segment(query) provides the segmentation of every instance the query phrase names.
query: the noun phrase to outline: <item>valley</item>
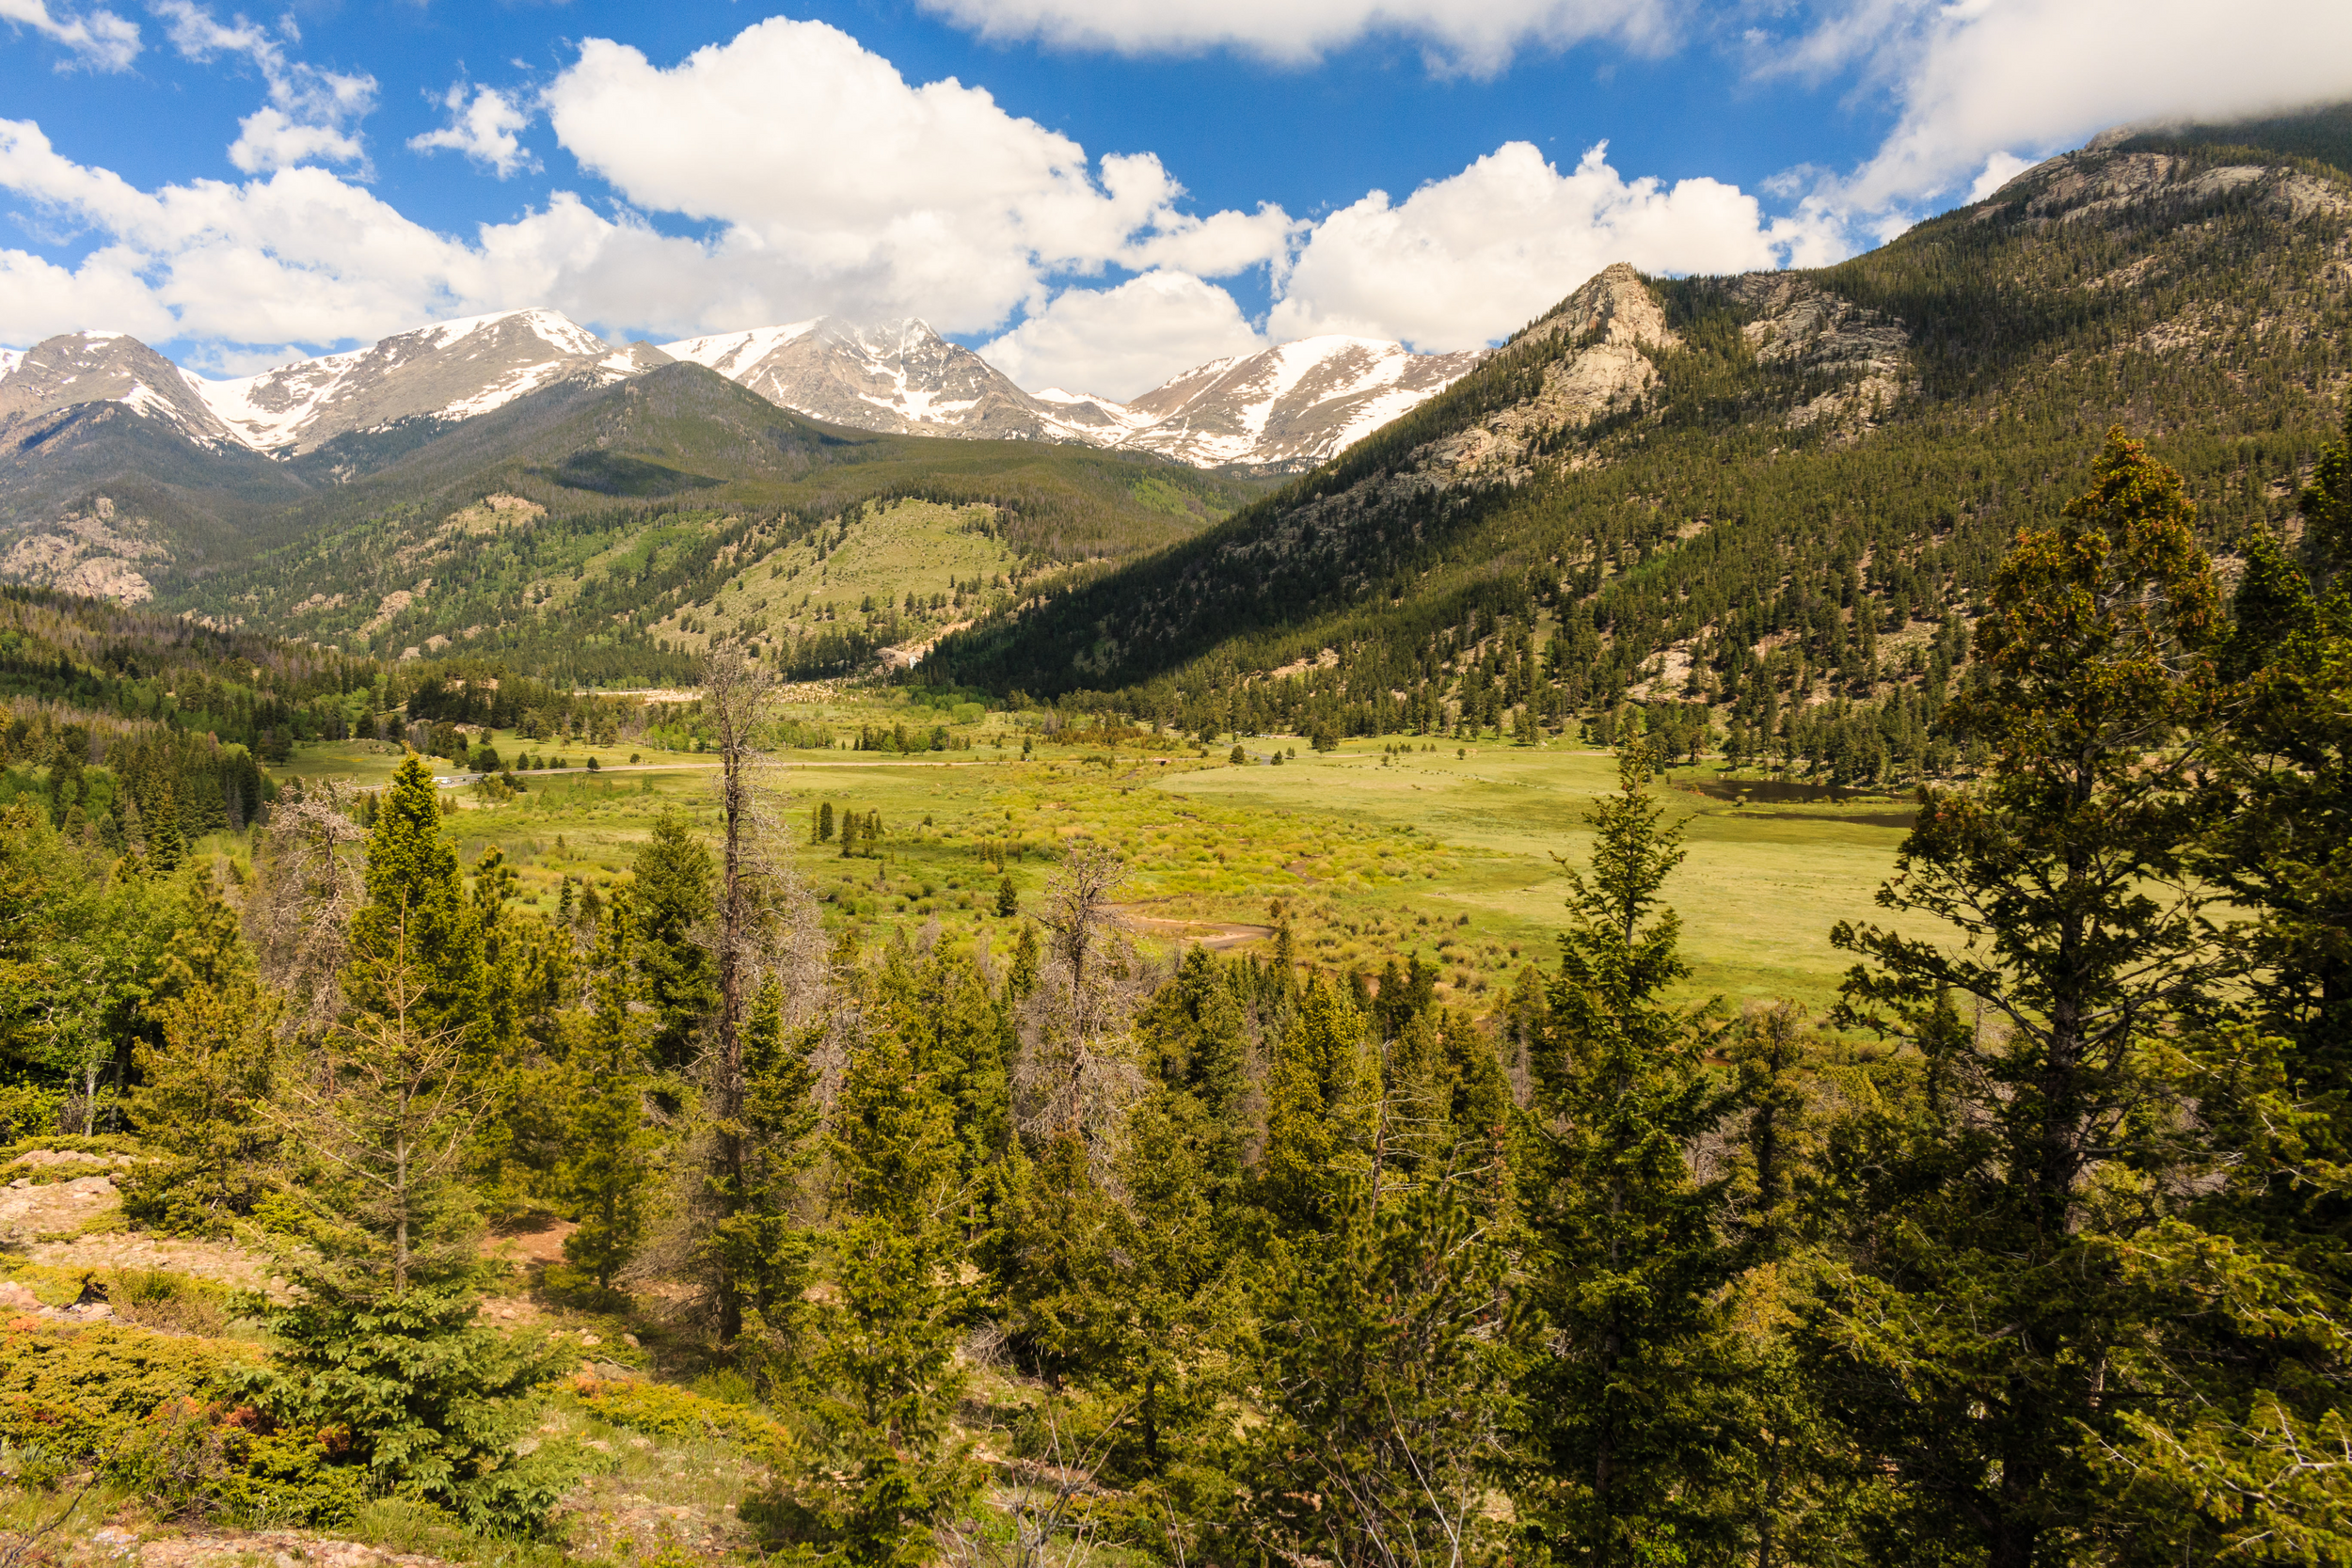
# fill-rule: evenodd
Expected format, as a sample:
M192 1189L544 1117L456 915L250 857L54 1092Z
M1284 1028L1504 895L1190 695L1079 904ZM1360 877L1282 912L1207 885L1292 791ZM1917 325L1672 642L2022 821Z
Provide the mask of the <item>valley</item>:
M866 944L914 939L933 920L947 942L1005 944L1016 927L993 910L1002 879L1031 902L1071 843L1100 842L1126 862L1120 901L1155 945L1192 927L1263 927L1267 937L1223 947L1266 956L1275 922L1289 924L1300 961L1344 974L1420 953L1440 966L1439 999L1482 1012L1502 1006L1527 968L1549 968L1567 889L1555 856L1578 863L1591 848L1587 811L1614 783L1611 755L1573 745L1410 748L1355 742L1320 754L1299 735L1252 737L1245 766L1147 732L1058 745L1034 713L944 714L849 695L781 709L787 733L839 736L832 747L779 747L765 788L779 821L803 826L823 804L882 814L876 856L845 860L836 844L790 833L792 863L840 927ZM1663 799L1690 839L1689 858L1668 891L1685 917L1692 997L1721 996L1730 1006L1788 997L1825 1013L1848 962L1826 941L1836 920L1867 918L1903 834L1901 799L1756 803L1738 798L1759 787L1713 765L1668 775ZM484 736L501 759L554 759L569 772L521 771L517 798L469 785L453 788L453 832L467 863L496 844L527 908L554 916L566 880L612 892L660 813L681 804L715 832L712 760L644 743L529 742L509 730ZM380 788L400 758L398 748L369 741L298 746L281 773ZM956 750L883 755L842 750L861 733L930 735L942 717Z
M1334 333L1208 363L1129 402L1022 387L916 320L829 318L621 347L548 310L465 319L226 384L200 384L131 339L87 332L1 360L0 748L0 1563L538 1568L2005 1567L2352 1561L2352 108L2295 119L2133 130L1979 182L1972 199L1833 266L1704 277L1606 265L1502 342L1453 356Z

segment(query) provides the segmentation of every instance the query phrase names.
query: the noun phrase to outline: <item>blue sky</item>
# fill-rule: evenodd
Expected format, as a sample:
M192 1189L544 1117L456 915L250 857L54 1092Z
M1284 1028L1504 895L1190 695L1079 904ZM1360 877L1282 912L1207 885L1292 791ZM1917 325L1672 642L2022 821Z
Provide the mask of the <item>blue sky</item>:
M2309 0L1964 0L1678 4L1674 0L944 0L769 8L699 0L646 5L301 0L283 12L172 0L0 0L0 343L105 326L136 333L208 373L236 373L452 315L546 304L612 335L666 339L814 317L922 315L1022 380L1128 397L1200 360L1314 332L1349 331L1442 350L1492 341L1614 259L1662 273L1815 263L1851 253L2109 123L2352 98L2352 7Z

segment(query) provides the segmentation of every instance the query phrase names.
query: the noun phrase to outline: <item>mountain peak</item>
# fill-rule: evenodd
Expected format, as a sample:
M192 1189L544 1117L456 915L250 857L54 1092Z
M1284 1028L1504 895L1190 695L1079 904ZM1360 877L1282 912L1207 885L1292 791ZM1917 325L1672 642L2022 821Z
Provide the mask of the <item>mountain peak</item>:
M13 355L0 372L0 428L49 411L80 404L119 403L163 421L192 440L206 444L236 443L237 437L208 406L201 382L135 338L115 331L87 331L56 335Z
M341 435L421 416L457 420L485 413L570 374L615 380L666 360L651 344L616 348L558 311L535 308L435 323L383 338L372 346L285 365L252 376L203 384L206 402L238 439L257 450L282 454L308 451Z

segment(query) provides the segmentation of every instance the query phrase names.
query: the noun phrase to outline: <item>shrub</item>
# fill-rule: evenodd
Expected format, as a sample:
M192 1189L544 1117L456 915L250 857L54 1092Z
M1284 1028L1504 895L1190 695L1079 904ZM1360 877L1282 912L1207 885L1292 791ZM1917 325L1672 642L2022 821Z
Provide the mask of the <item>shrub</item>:
M367 1474L357 1466L338 1463L314 1429L273 1430L248 1407L223 1412L218 1405L185 1398L167 1402L152 1412L119 1451L109 1468L160 1512L176 1516L223 1517L253 1527L314 1527L345 1524L367 1497Z
M571 1384L585 1409L601 1419L655 1436L674 1439L724 1437L748 1446L762 1446L781 1440L784 1429L769 1417L730 1399L711 1397L671 1385L636 1380L604 1380L583 1375Z
M284 1423L341 1433L355 1461L367 1466L375 1487L447 1506L477 1529L536 1532L577 1472L577 1461L552 1451L521 1456L515 1446L528 1416L524 1395L553 1373L555 1364L545 1347L514 1341L473 1323L474 1297L460 1286L420 1287L381 1298L341 1294L313 1280L304 1299L270 1315L282 1347L272 1370L248 1374L244 1383L259 1406Z

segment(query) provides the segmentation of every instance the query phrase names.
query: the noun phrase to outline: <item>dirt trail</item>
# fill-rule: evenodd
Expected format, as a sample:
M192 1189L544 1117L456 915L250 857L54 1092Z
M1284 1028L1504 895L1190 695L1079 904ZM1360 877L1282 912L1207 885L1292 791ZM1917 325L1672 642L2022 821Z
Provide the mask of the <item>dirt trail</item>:
M1139 905L1112 906L1131 928L1145 935L1172 939L1200 945L1214 951L1224 951L1275 937L1274 927L1238 922L1199 920L1151 915Z

